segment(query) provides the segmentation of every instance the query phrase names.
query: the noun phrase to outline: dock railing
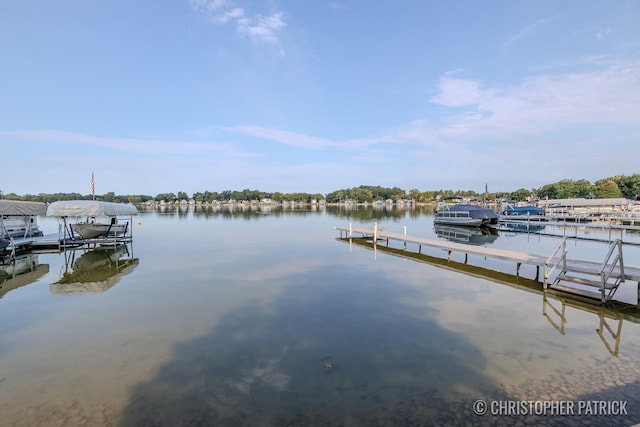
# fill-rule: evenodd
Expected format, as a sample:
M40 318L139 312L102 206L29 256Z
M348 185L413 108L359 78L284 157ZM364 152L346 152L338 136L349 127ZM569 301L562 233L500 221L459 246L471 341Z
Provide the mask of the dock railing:
M618 238L611 246L608 253L600 267L601 293L602 302L606 302L606 286L608 281L611 277L615 269L619 264L619 277L617 277L614 286L614 290L622 282L625 280L624 273L624 267L622 251L622 241ZM614 255L616 249L618 250L614 257ZM611 263L608 262L613 258L613 259Z
M546 291L548 287L548 280L554 272L560 263L562 262L563 269L566 269L566 263L567 255L566 242L567 238L565 237L560 244L555 250L546 260L544 264L544 279L543 286ZM560 256L552 265L552 262L560 250L563 250Z

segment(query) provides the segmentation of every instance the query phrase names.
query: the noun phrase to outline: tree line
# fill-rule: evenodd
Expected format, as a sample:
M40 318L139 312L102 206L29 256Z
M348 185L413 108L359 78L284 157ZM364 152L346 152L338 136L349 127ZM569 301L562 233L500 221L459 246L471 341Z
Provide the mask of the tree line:
M487 196L489 200L502 199L507 199L519 201L528 201L538 199L593 198L624 198L632 200L638 200L640 195L640 174L634 174L630 176L621 175L599 180L592 184L586 179L575 180L567 179L537 188L528 189L522 188L512 192L500 192L490 193L486 195L472 190L443 190L421 191L417 189L412 189L407 192L398 188L387 188L367 186L362 186L339 190L333 192L326 195L326 202L341 202L349 200L359 202L372 202L377 200L398 199L411 199L423 202L427 202L449 197L483 198Z
M150 200L172 202L191 199L204 203L236 201L248 201L269 199L275 202L296 202L307 203L313 200L325 200L329 203L336 203L348 201L363 202L373 202L379 200L391 200L410 199L422 202L430 202L446 197L476 197L481 198L486 195L472 190L442 190L421 191L417 189L406 190L396 187L390 188L378 186L361 186L337 190L325 195L318 193L293 193L267 192L247 189L240 191L227 190L220 192L203 191L190 194L183 191L158 194L154 197L149 195L117 195L113 192L95 196L96 200L139 204ZM487 194L490 201L497 198L521 201L538 199L591 198L624 198L632 200L640 200L640 174L634 174L629 176L621 175L598 180L593 184L584 179L575 180L567 179L537 188L528 189L522 188L512 192L497 192ZM76 193L26 194L21 196L14 193L3 194L0 190L0 198L12 200L41 201L49 203L60 200L90 200L93 196Z

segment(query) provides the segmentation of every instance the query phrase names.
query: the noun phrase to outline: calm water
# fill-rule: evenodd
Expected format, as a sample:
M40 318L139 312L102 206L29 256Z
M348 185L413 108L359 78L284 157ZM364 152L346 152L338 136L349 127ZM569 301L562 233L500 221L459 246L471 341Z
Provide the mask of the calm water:
M44 253L22 258L29 272L10 278L11 272L0 273L0 380L0 424L11 426L202 426L221 425L247 426L493 425L511 425L519 421L539 425L631 425L640 421L640 325L630 320L606 319L619 341L607 333L599 336L600 314L567 305L534 292L338 241L335 226L374 224L401 233L404 225L410 235L438 238L430 214L418 211L344 210L255 210L242 212L144 212L135 219L134 243L118 253ZM517 400L626 401L627 416L530 417L474 415L473 402L479 399L491 401ZM497 235L473 236L475 243L549 255L560 242L560 238L500 231ZM609 247L604 243L572 239L569 243L570 256L600 261ZM471 263L513 274L515 266L508 263L469 257ZM617 295L627 302L637 302L637 283L624 283ZM640 268L640 245L625 247L625 264ZM45 218L38 221L45 232L57 231L57 222ZM533 279L534 270L523 266L521 274ZM583 235L598 236L598 230L576 230ZM551 307L564 312L565 324Z

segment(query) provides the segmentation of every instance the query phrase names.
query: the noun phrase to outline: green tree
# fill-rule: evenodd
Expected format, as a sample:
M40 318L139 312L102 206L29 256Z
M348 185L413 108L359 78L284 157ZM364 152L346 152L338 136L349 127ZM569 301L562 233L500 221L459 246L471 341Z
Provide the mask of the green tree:
M597 187L596 192L596 196L599 198L618 198L623 196L618 186L615 181L611 180L601 182Z
M521 201L525 201L531 195L531 191L523 188L520 188L510 194L510 198L516 200Z
M579 180L575 180L565 179L553 184L548 184L540 188L537 192L538 196L542 198L548 197L550 199L560 199L582 197L587 197L593 193L594 188L589 181L583 179Z
M417 189L410 189L408 193L409 198L418 201L422 200L423 197L421 192Z
M640 195L640 174L634 174L630 176L621 175L609 178L596 182L596 186L602 182L600 181L613 180L617 184L622 194L622 197L633 200L637 200Z

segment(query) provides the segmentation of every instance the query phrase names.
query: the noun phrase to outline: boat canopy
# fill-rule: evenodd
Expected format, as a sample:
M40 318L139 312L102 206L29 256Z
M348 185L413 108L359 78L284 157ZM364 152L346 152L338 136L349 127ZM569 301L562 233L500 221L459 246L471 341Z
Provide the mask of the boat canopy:
M2 199L0 202L0 215L5 216L31 216L44 215L47 211L47 204L42 202L24 201L19 201Z
M50 204L46 212L46 216L65 217L89 216L94 217L106 216L111 217L129 215L137 215L138 212L135 206L131 204L108 202L92 200L73 200L69 201L58 201Z

